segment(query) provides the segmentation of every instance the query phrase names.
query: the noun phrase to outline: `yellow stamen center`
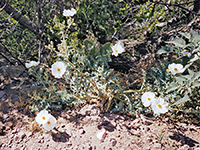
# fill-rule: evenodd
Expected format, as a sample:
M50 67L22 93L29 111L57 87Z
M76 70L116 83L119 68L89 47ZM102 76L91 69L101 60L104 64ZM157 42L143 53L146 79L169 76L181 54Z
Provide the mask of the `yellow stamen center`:
M47 121L48 126L50 123L50 121Z
M169 72L170 70L171 69L166 69L166 72Z
M148 101L152 100L150 99L152 98L148 98Z
M118 53L118 50L116 48L115 52Z
M174 71L178 71L178 69L176 68L174 68Z
M160 109L162 107L159 103L158 106Z
M61 70L62 69L58 68L57 71L60 72Z
M184 54L184 56L188 56L188 54Z
M44 115L42 118L44 121L46 119Z

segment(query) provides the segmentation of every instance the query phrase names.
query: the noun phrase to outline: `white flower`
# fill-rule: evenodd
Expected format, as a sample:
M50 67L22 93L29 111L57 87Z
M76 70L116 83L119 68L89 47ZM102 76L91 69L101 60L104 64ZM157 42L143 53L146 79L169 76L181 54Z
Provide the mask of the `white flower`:
M30 63L25 63L25 67L28 68L32 67L33 66L38 66L40 62L38 61L39 62L33 61L28 62Z
M35 119L38 124L40 125L45 123L48 117L48 115L49 115L47 110L43 110L41 111L37 114L37 115Z
M143 105L146 107L150 106L152 102L153 102L155 98L155 94L152 92L145 92L142 96L141 98L142 100Z
M125 50L123 42L119 41L113 46L112 47L112 55L117 56L119 55L117 54L120 54L124 52Z
M170 72L174 75L178 73L183 73L184 69L183 70L183 65L179 64L171 63L173 64L169 64L168 67L167 72Z
M189 52L182 52L182 56L191 57L191 53Z
M49 114L47 119L45 123L43 124L43 128L48 131L52 130L55 126L56 125L56 121L55 117Z
M72 16L73 16L78 12L73 8L70 9L72 10L68 9L69 10L64 9L63 14L63 16L67 16L65 17Z
M162 112L162 114L167 112L168 110L168 103L163 100L165 99L161 98L157 98L159 99L156 99L153 101L151 107L152 105L152 109L154 112L154 114L160 115Z
M55 126L56 125L56 121L55 117L54 117L50 114L49 114L47 110L43 110L41 111L37 114L36 119L35 117L37 123L40 125L42 125L44 129L48 131L52 130Z
M52 75L56 78L61 78L65 72L66 70L66 66L63 62L59 61L61 62L56 62L52 65L51 69Z

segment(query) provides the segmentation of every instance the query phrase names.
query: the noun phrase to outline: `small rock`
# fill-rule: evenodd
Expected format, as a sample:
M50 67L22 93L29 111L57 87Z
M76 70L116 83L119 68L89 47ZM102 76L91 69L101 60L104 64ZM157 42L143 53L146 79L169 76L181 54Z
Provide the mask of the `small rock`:
M85 131L82 127L80 130L79 128L79 133L82 134L86 133L85 132Z
M37 142L39 143L44 143L44 140L42 139Z
M21 139L24 139L26 136L26 134L24 133L22 134L21 135Z
M179 149L182 150L186 150L190 148L189 145L184 145Z
M3 143L4 142L0 142L0 149L2 147Z
M117 144L117 141L113 138L110 140L113 147L114 146Z
M4 119L8 119L9 118L8 114L4 114L3 117Z
M154 140L156 139L152 140L153 143L157 143L158 141L159 140Z
M161 149L161 144L159 143L154 143L153 147L156 149Z
M88 150L92 150L92 146L91 145L88 149Z
M26 135L27 137L31 137L32 133L33 132L28 132Z
M91 112L91 110L86 110L85 113L86 116L90 116Z
M106 132L105 129L102 129L101 132L97 133L97 135L96 135L99 140L103 141L104 140L106 136Z
M16 128L12 131L12 134L16 134L19 130L20 129Z
M135 120L131 122L135 124L140 122L140 120L139 119L135 119Z
M69 142L67 142L67 146L69 149L72 145L72 144L69 140Z
M149 125L153 124L153 121L148 119L143 115L141 113L140 117L145 125Z
M45 134L43 135L46 140L49 136L48 134L47 134Z
M0 133L3 131L4 125L1 121L0 124Z
M61 128L65 128L66 126L64 123L62 126L61 124Z
M96 121L100 120L100 117L98 116L90 116L90 119Z

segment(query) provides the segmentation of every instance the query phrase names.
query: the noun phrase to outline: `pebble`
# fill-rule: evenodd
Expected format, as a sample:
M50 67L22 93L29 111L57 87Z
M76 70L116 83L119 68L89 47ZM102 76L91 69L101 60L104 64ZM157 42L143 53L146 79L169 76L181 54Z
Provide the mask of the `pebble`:
M43 140L39 140L38 143L44 143L44 140L42 139Z
M179 149L182 150L188 150L190 148L189 145L184 145Z
M67 146L69 149L72 145L72 144L71 141L67 142Z
M106 130L104 129L102 129L99 133L98 132L96 136L99 140L103 141L105 139L106 135Z
M140 115L140 117L145 125L149 125L153 124L153 121L145 118L143 115Z
M82 134L86 133L85 132L85 131L82 127L80 130L79 128L79 133Z
M65 128L66 126L64 123L62 126L61 124L61 128Z
M113 138L110 140L113 147L114 146L117 144L117 141Z
M21 135L21 139L24 139L26 136L26 134L24 133L22 134Z
M136 119L131 122L135 124L140 122L140 120L138 119Z
M27 137L31 137L32 133L33 132L28 132L26 135Z
M16 128L12 131L12 134L16 134L19 130L20 129Z
M154 143L153 147L157 149L161 149L161 144L159 143Z

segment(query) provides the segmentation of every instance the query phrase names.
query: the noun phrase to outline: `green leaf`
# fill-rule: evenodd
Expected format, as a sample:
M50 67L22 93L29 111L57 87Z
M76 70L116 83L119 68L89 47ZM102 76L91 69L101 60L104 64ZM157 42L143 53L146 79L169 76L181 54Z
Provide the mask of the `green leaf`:
M172 103L172 107L174 105L178 105L188 101L189 99L189 98L188 94L185 94L185 96L177 101L173 104Z
M192 59L191 58L189 62L193 62L192 63L200 59L198 55L196 53L195 55Z
M110 52L111 52L111 48L110 45L112 44L109 43L107 43L103 45L102 48L102 54L106 54Z
M175 45L177 47L183 47L181 48L185 47L186 43L185 40L184 40L181 38L177 38L171 41L167 41L166 43L171 43Z
M90 51L94 46L93 42L89 41L90 40L85 40L84 43L85 46L88 51Z
M194 81L192 87L193 88L200 87L200 82L198 81Z
M192 38L191 37L191 34L187 32L180 32L181 35L188 39Z
M167 46L163 46L155 53L157 54L161 54L173 52L173 49L171 47Z
M200 52L200 47L197 48L192 51L192 53Z
M194 63L190 63L186 65L183 69L184 71L183 72L193 64Z
M190 69L188 69L188 71L191 79L195 74L195 72Z
M170 84L166 92L168 93L175 90L179 88L177 83L173 82L171 83Z
M191 95L192 91L191 87L188 87L187 89Z
M194 82L195 82L195 80L197 80L198 78L200 78L200 72L193 72L193 71L191 71L190 69L188 70L190 74L190 81L189 81L189 84L191 85ZM190 70L190 71L189 70Z
M192 36L192 40L195 42L200 42L200 34L198 34L198 32L193 31L195 30L190 30L192 31L190 32Z
M183 76L177 76L179 77L175 77L175 78L178 83L182 85L184 82L185 81L188 79Z

